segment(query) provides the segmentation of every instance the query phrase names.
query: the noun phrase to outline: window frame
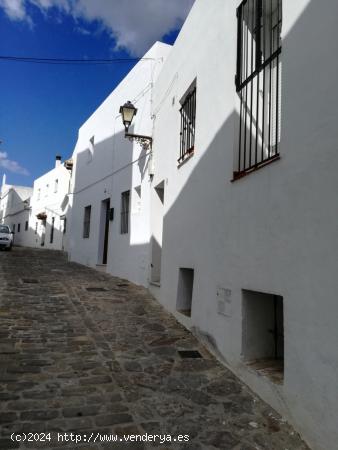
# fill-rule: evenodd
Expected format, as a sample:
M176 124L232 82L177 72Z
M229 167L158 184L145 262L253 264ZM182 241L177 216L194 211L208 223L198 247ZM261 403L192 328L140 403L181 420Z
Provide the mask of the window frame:
M180 102L181 106L179 110L180 114L180 155L177 161L179 165L183 163L189 156L193 155L195 148L196 124L197 96L197 92L196 79L189 88L185 94Z
M280 124L281 114L280 110L281 98L281 64L282 42L281 38L282 20L282 10L283 4L282 0L243 0L237 9L237 56L235 81L236 89L240 99L239 128L239 141L237 147L237 158L234 162L238 169L233 171L233 181L234 181L271 162L280 159L279 147L280 143ZM276 2L275 9L269 12L267 7L272 1ZM273 24L275 11L277 22ZM250 11L250 3L254 6Z

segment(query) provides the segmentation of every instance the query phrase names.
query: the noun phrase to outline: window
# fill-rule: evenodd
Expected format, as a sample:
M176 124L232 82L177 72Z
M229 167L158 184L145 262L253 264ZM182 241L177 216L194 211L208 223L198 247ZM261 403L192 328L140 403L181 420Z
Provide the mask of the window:
M37 196L37 200L40 200L41 194L41 189L38 189Z
M53 243L54 235L54 229L55 221L55 217L52 217L52 220L50 234L50 243Z
M127 234L129 231L129 211L130 195L130 191L126 191L121 194L121 234Z
M271 161L279 158L281 99L281 52L282 0L244 0L237 10L238 24L236 89L240 99L239 136L238 154L235 159L234 166L234 179L238 178L253 170Z
M20 232L21 228L21 224L18 224L17 228L18 234Z
M67 220L66 216L63 220L63 234L66 234L67 228Z
M36 222L35 225L35 236L37 234L38 228L38 222Z
M84 214L83 233L83 238L89 238L90 234L90 228L91 210L91 206L88 206L84 208Z
M54 193L57 193L58 191L58 183L59 183L58 179L55 180L54 189Z
M25 224L25 231L28 231L28 221L26 221Z
M195 129L196 107L196 86L194 86L192 90L191 88L188 93L184 98L180 105L182 105L180 110L181 120L180 143L180 156L178 160L179 165L185 158L193 153L194 149L195 141Z
M48 195L49 188L49 184L46 185L46 190L45 197L49 196Z
M89 146L87 159L87 163L90 163L92 161L94 153L95 143L95 136L92 136L89 140Z
M243 322L242 343L242 355L245 362L251 367L255 369L262 374L269 377L273 382L280 383L283 381L284 364L284 328L283 297L277 295L253 291L243 290L242 295Z
M15 224L13 224L12 227L12 231L15 232Z
M177 294L177 306L176 304L177 311L189 317L191 316L192 301L193 293L194 273L194 269L184 268L180 268L179 271L178 287Z

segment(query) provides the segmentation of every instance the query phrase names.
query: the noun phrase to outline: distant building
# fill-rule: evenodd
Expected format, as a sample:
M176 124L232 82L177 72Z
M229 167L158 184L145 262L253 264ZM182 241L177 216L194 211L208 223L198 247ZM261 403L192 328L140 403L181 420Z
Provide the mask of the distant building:
M9 185L7 185L5 176L1 187L0 212L1 223L8 225L14 234L14 245L24 245L25 240L29 240L29 233L27 224L29 223L30 217L30 199L34 189L30 187Z
M67 219L69 212L69 199L68 197L72 165L71 161L67 161L62 164L60 156L56 156L55 168L35 180L33 188L29 187L11 186L3 183L1 193L0 211L2 223L9 225L14 234L14 245L62 250L66 250L67 244Z
M71 168L69 161L61 163L61 156L56 156L55 168L35 180L33 194L31 200L31 217L29 226L34 235L34 242L33 246L59 250L66 250L67 234L67 222L69 203L69 193L71 173Z

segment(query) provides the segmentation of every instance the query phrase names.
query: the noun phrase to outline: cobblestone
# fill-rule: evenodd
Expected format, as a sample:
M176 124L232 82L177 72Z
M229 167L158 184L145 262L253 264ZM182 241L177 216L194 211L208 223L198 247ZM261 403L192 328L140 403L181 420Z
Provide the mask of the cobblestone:
M156 302L144 288L76 264L67 263L64 255L58 252L33 249L14 248L12 252L0 252L0 449L12 448L115 449L179 449L204 450L208 449L237 450L307 450L306 446L295 432L269 407L259 399L229 371L216 361L199 342ZM156 444L135 442L110 444L81 442L77 444L56 441L56 433L74 432L86 436L99 433L136 434L189 434L191 442ZM14 432L52 432L53 440L48 443L16 443L8 438ZM198 350L203 357L198 359L182 359L177 350Z

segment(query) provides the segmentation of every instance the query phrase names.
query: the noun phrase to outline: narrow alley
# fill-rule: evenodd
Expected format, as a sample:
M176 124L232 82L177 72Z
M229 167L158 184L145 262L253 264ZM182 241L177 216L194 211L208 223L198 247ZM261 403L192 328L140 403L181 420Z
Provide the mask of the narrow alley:
M68 263L61 252L15 248L13 252L0 252L0 314L2 325L0 332L0 448L77 448L81 449L114 448L208 449L257 450L306 450L306 446L289 426L280 420L278 414L260 400L199 344L197 340L158 304L145 289L74 263ZM167 442L123 442L122 436L141 435L167 435ZM82 438L78 443L60 441L60 437L72 431ZM103 436L110 433L122 437L119 443L102 443ZM23 433L31 433L33 442L23 442ZM178 435L189 436L189 441L177 441ZM47 436L50 432L51 439L42 443L41 436ZM10 438L19 436L20 442Z

